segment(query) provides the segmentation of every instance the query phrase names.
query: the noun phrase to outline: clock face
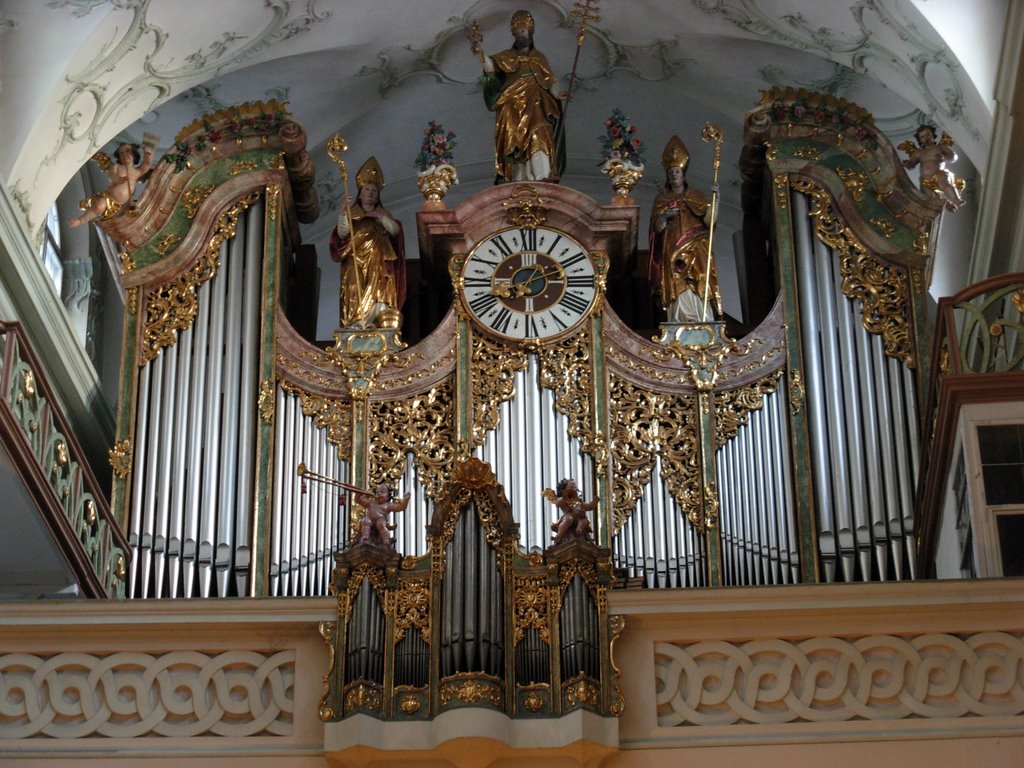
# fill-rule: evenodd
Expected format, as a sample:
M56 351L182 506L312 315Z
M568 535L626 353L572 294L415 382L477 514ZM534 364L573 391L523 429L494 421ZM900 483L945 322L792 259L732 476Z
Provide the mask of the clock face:
M462 295L466 308L477 321L499 336L515 340L533 340L553 338L568 333L589 315L597 300L596 278L594 262L584 248L568 235L551 229L539 228L511 228L491 235L476 246L462 268Z

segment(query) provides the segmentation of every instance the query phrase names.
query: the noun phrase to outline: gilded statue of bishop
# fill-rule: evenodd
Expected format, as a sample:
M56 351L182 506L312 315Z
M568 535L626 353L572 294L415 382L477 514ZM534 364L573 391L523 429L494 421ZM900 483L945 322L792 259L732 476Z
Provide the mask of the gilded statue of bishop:
M484 98L489 109L495 113L495 158L496 182L556 180L561 174L564 162L564 132L557 129L562 113L562 103L569 95L561 91L547 59L533 46L534 19L528 11L518 10L511 17L511 29L514 39L512 48L489 56L485 54L478 33L470 37L472 51L480 58L484 72Z
M650 221L650 255L648 275L658 299L666 311L670 323L705 322L704 301L712 301L719 316L723 313L716 269L710 254L709 228L711 212L708 200L702 193L689 187L685 176L690 160L687 148L678 136L672 136L662 154L662 164L666 172L666 182L654 201Z
M346 194L339 214L337 226L331 235L329 246L332 259L340 263L340 328L372 327L383 310L400 310L405 298L406 270L402 225L384 208L379 194L384 185L383 173L376 159L371 156L360 168L356 175L357 199L353 204Z

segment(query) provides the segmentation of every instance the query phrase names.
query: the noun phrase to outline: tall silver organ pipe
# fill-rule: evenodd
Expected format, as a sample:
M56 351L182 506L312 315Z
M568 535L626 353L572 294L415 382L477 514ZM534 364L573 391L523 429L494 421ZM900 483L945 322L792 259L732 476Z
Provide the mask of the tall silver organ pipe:
M338 458L338 448L328 440L327 429L315 426L315 417L303 414L300 396L278 387L276 402L274 456L274 487L270 536L270 594L274 596L308 596L328 594L334 554L346 546L350 538L349 515L350 493L326 483L304 479L297 474L298 463L304 463L311 472L342 482L349 482L349 464Z
M132 597L177 597L246 595L248 591L254 482L255 430L262 270L264 206L262 200L240 215L236 236L221 244L218 272L197 290L198 311L193 325L140 369L135 432L136 446L129 527L133 551L130 592Z
M820 550L825 580L860 581L912 578L914 537L913 486L918 464L917 406L912 373L904 362L885 356L881 336L867 332L861 320L861 303L844 295L838 255L817 237L806 195L795 191L791 194L796 258L796 276L800 291L800 322L812 452L811 461Z
M582 498L589 500L594 496L593 460L583 452L580 440L569 435L569 420L555 408L556 391L541 386L538 355L527 354L527 369L514 372L514 396L500 405L500 419L496 428L488 433L484 441L472 454L491 465L511 504L515 521L520 525L520 544L524 549L540 551L551 544L552 533L550 526L558 517L555 507L543 499L537 491L546 487L554 489L560 479L567 477L575 479Z
M724 584L729 585L758 585L795 583L799 581L799 546L792 492L792 476L789 457L790 447L785 396L777 390L763 396L762 408L749 412L749 421L740 427L736 435L716 452L717 484L720 496L720 519Z
M655 462L650 481L645 487L633 511L612 541L614 567L624 570L627 578L640 580L643 585L650 588L664 588L705 586L707 582L703 534L688 522L683 511L678 507L663 478L663 464L659 455Z

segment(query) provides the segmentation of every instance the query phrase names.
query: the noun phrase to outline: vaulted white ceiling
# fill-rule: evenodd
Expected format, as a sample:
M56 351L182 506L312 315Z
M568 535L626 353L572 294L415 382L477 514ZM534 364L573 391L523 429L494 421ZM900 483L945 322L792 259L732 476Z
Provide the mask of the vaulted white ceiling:
M571 0L216 0L0 0L0 171L31 231L37 231L48 207L95 150L148 131L161 136L160 150L167 149L180 129L201 115L243 101L287 99L291 113L306 129L317 170L322 216L302 231L322 254L342 193L337 170L325 152L325 141L338 132L348 141L352 169L374 153L388 178L384 198L391 211L409 223L422 200L415 184L415 160L423 127L434 119L458 134L455 158L462 183L448 197L453 205L493 182L492 121L478 90L479 66L465 37L471 21L479 21L487 51L509 46L508 17L521 5L536 17L535 41L567 84L577 47ZM723 228L739 228L739 175L736 167L744 115L770 86L788 85L832 93L866 107L896 144L927 118L954 136L962 155L957 172L970 178L985 167L992 124L992 94L1007 0L974 0L967 5L949 0L603 0L578 56L578 87L567 118L569 164L563 181L603 201L612 189L597 168L603 120L616 106L633 119L647 145L647 174L635 194L642 208L654 197L661 151L671 134L679 134L692 150L691 183L706 190L711 184L711 147L698 139L705 121L719 124L725 138L721 176ZM325 264L324 286L335 284Z

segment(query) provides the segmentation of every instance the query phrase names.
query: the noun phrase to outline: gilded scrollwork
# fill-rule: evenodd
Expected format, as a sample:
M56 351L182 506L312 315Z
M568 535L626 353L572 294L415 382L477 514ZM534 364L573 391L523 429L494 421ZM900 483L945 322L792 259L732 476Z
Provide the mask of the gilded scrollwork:
M780 173L775 175L774 179L774 183L777 207L781 210L787 210L789 203L789 192L790 186L788 174Z
M223 241L234 237L240 215L258 200L260 193L253 193L238 201L220 216L217 227L206 248L196 264L184 274L149 293L144 320L143 341L140 354L143 362L154 359L163 347L172 346L176 341L176 332L187 330L192 324L198 311L198 287L214 277L219 268L220 245Z
M909 294L907 274L899 268L885 264L873 257L834 211L828 192L807 179L796 177L791 181L795 190L808 195L812 201L810 216L816 221L816 235L824 243L839 255L843 294L850 298L860 300L862 307L862 321L866 330L882 336L885 352L891 358L903 360L912 368L916 363L909 323Z
M597 707L599 699L599 689L595 681L581 675L564 684L563 689L566 703L569 708L574 708L581 705L586 705L592 707Z
M229 173L232 177L258 168L257 162L250 160L240 160L233 163L230 167Z
M199 185L186 191L182 197L182 203L186 218L193 219L204 201L208 198L215 188L214 184Z
M487 432L496 428L500 419L500 405L515 396L515 373L526 369L528 361L527 352L509 345L499 345L478 333L473 339L473 414L472 437L473 445L478 446L484 442Z
M870 220L870 223L876 227L879 231L882 234L886 237L891 237L895 231L895 225L889 220L879 217L875 217Z
M109 462L116 477L120 479L124 479L130 474L132 465L132 444L130 438L126 438L118 442L110 449L108 454Z
M275 407L274 400L274 380L271 378L262 381L260 387L260 392L258 400L258 412L262 420L268 424L273 424Z
M836 172L856 202L863 202L865 192L870 183L868 176L864 173L851 168L841 167L837 167Z
M346 711L363 710L378 712L382 711L382 695L379 687L363 682L359 682L346 691L344 699Z
M625 708L625 698L620 684L621 680L621 670L615 662L615 646L625 627L625 617L621 615L611 615L609 619L609 662L612 670L613 696L609 709L610 714L616 717L620 717Z
M502 203L508 213L508 223L514 227L535 228L546 222L546 212L549 200L541 197L535 186L528 184L517 184L512 186L512 192L508 200Z
M281 202L281 185L270 185L266 188L267 200L267 210L270 221L277 221Z
M449 477L456 458L454 420L454 388L451 381L447 381L424 393L408 399L393 401L374 401L370 403L369 429L373 437L368 453L372 482L395 486L405 470L406 454L411 453L420 478L424 482L426 495L433 499Z
M394 639L397 644L410 629L418 629L425 642L430 642L430 604L431 596L429 583L424 580L414 580L400 583L396 598L395 629Z
M534 629L538 630L540 638L544 643L550 643L550 630L548 620L548 592L545 577L520 577L515 579L514 602L514 644L519 644L528 629Z
M445 706L449 705L453 700L469 704L481 702L487 702L496 707L501 707L503 703L503 693L501 688L500 681L482 681L475 679L461 681L443 683L440 690L440 703Z
M327 440L337 448L338 459L342 461L351 461L352 417L350 404L344 401L312 395L283 380L279 384L285 392L298 397L303 415L314 418L314 424L317 428L326 430Z
M334 719L336 713L329 703L331 689L330 682L334 672L336 661L336 651L337 623L328 621L321 621L318 626L319 633L328 651L328 667L326 672L322 677L323 690L318 711L321 721L327 722Z
M616 534L632 513L645 487L650 481L656 457L660 456L663 464L662 475L666 480L668 490L689 520L697 525L701 520L701 475L699 461L699 439L696 420L697 402L693 395L664 395L644 390L631 383L613 377L611 387L611 425L613 452L613 513Z
M740 388L716 391L714 400L716 421L716 444L719 448L736 436L741 426L748 423L751 411L758 410L762 407L764 395L772 393L776 390L783 371L780 369L758 380Z
M182 239L179 235L169 233L164 236L156 243L155 248L156 252L162 257L164 257L180 243Z

